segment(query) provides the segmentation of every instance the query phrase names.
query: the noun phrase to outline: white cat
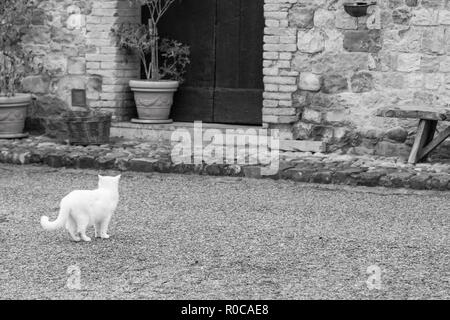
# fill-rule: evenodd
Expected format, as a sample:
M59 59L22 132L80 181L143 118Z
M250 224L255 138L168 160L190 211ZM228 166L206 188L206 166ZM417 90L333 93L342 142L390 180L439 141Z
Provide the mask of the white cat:
M86 234L87 227L94 226L95 230L95 238L100 237L103 239L109 239L107 232L109 223L118 204L119 198L119 181L121 176L109 177L99 175L98 189L94 190L77 190L72 192L62 199L60 205L60 211L57 220L50 222L48 216L42 216L40 221L42 226L45 230L55 230L65 226L65 227L74 241L92 241Z

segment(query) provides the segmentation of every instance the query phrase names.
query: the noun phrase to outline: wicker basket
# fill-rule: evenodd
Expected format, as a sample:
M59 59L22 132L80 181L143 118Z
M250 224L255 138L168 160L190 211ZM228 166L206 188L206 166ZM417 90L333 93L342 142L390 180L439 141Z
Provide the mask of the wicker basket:
M102 112L71 112L63 115L63 118L67 125L70 144L79 145L100 145L109 143L111 122L111 114Z

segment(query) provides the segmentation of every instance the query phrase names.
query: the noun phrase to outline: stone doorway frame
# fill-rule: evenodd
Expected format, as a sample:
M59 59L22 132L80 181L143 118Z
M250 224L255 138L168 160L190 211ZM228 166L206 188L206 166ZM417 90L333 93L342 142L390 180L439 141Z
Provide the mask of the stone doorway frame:
M290 139L288 127L299 118L293 102L293 95L298 89L298 82L299 72L291 70L292 54L297 51L297 31L296 27L289 26L288 14L291 7L297 0L266 0L264 6L265 24L263 46L263 75L264 87L262 111L263 117L263 127L285 129L286 139ZM115 25L125 22L131 22L140 21L142 11L137 7L130 7L128 0L116 0L114 1L96 1L91 15L86 17L87 40L88 46L95 46L95 52L86 54L87 73L91 75L99 75L103 77L101 97L101 101L95 101L89 106L113 109L117 120L128 120L132 106L132 95L130 91L122 92L112 92L115 86L126 85L128 80L140 76L140 70L129 68L123 63L126 56L117 46L109 30Z

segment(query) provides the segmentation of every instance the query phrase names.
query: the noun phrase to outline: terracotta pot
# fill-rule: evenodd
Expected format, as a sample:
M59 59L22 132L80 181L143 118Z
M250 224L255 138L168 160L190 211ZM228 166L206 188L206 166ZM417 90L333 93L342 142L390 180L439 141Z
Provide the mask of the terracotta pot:
M23 132L27 113L27 109L31 102L31 94L17 94L12 97L6 97L0 96L0 138L18 138L26 136Z
M134 93L135 101L139 119L133 119L132 122L143 123L168 123L173 122L169 118L173 101L173 96L179 86L179 81L163 81L131 80L129 83L131 89Z

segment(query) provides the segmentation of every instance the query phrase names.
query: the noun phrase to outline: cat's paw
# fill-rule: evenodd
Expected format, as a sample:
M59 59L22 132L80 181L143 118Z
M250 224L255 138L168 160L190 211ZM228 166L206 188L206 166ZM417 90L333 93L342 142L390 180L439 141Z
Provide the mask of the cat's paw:
M109 235L105 234L100 237L103 239L108 239L111 237Z
M85 237L84 236L83 241L87 242L91 242L93 240L89 237Z

